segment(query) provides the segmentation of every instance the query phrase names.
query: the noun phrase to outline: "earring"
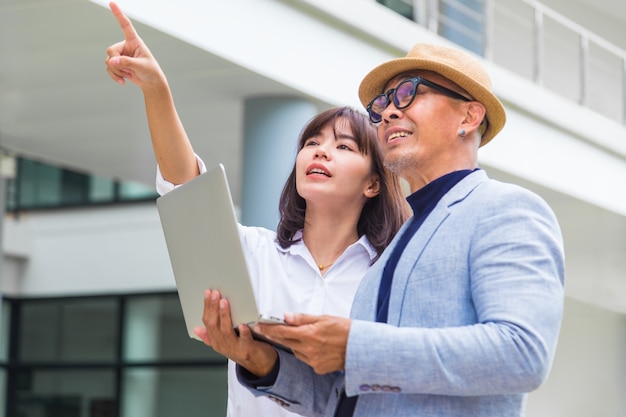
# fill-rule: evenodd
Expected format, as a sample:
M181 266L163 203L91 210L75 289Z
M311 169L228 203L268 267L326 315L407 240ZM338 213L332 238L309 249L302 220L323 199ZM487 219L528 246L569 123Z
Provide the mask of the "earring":
M466 135L466 131L463 129L461 129L458 134L459 134L460 137L464 137Z

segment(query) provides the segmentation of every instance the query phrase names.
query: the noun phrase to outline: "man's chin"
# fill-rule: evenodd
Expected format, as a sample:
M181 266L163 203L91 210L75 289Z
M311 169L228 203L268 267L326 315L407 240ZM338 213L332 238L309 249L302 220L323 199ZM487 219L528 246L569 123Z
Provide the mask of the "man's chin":
M390 152L385 155L384 164L385 167L395 174L401 177L403 172L414 163L413 158L406 155L402 155L394 152Z

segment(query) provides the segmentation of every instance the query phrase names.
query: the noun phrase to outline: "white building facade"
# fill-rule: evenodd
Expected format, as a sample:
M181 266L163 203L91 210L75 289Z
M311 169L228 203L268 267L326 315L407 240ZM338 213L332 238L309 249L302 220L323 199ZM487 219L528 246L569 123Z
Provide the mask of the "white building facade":
M477 55L490 71L495 91L507 109L508 123L496 139L480 150L480 165L493 177L522 185L540 194L555 210L563 231L566 255L566 310L554 367L548 381L528 398L527 417L626 417L626 106L626 5L616 1L446 0L298 0L176 1L118 0L167 73L179 111L195 149L208 165L224 162L242 223L275 227L278 197L293 160L297 135L305 121L328 106L349 105L360 108L356 92L362 76L379 63L403 55L417 42L455 44ZM0 4L0 53L16 57L0 67L0 171L7 208L2 225L3 251L0 280L3 299L0 320L0 416L157 417L183 413L188 416L224 416L226 400L226 361L186 335L152 191L155 168L140 90L133 86L120 87L108 79L102 64L107 46L123 38L104 0L38 1Z

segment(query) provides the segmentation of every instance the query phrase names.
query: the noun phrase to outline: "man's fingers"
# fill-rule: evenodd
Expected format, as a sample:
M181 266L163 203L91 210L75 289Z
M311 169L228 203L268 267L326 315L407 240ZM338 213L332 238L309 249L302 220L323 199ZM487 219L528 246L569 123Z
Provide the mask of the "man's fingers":
M259 323L255 325L254 331L267 337L279 343L288 345L291 348L292 344L299 345L303 337L309 337L310 335L309 330L302 327L303 326L318 322L322 316L317 316L298 313L299 314L285 313L284 318L287 325L275 324L265 324Z
M297 346L301 344L302 338L306 336L299 327L287 325L273 324L257 324L254 328L255 332L262 335L275 342L291 347Z
M310 324L317 322L320 318L320 316L309 315L300 313L296 314L292 313L285 313L284 316L285 322L290 325L296 326Z
M136 39L138 35L133 26L131 21L121 10L118 5L114 2L110 2L109 6L114 16L118 22L121 28L125 38L127 42L128 41Z

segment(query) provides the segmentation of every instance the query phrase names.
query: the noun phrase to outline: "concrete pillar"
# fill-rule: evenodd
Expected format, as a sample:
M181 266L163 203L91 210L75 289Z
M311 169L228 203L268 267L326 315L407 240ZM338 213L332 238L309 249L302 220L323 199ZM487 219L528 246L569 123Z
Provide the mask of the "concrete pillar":
M311 102L297 98L273 97L249 98L244 105L244 134L241 219L242 224L252 226L261 226L275 231L279 218L278 205L281 192L295 160L299 135L305 124L317 114L317 109Z

